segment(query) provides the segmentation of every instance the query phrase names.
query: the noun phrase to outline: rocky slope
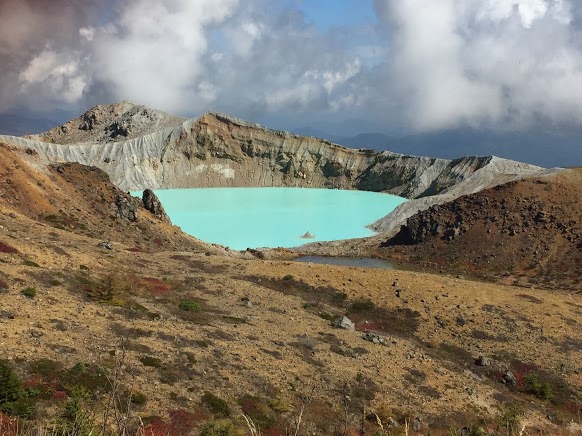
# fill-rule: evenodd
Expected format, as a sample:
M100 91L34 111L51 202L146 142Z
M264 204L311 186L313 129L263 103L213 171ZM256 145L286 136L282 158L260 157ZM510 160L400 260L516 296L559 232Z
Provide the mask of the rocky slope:
M101 168L110 175L112 181L124 190L136 190L164 188L240 186L281 186L356 189L389 192L409 198L417 198L445 194L461 183L470 179L471 189L477 190L500 177L505 179L533 175L543 170L535 166L489 157L468 157L453 161L345 148L320 139L271 130L224 115L212 113L174 125L177 118L158 114L155 122L146 122L151 111L125 103L94 108L82 117L56 129L32 138L0 137L3 141L36 151L44 162L76 162ZM131 127L126 140L118 127L138 124L137 128Z
M46 142L64 144L70 144L84 142L105 142L125 140L147 135L156 131L180 125L185 119L139 105L135 105L126 101L110 105L99 105L92 108L78 118L69 121L44 133L27 136L31 139Z
M383 243L385 254L396 258L412 260L444 269L496 277L506 276L517 284L526 285L534 284L563 290L570 289L582 293L582 169L570 169L543 177L511 182L473 194L460 197L453 201L431 207L410 217L396 235Z
M526 429L529 434L574 435L581 430L580 320L582 305L576 295L478 282L425 273L336 267L238 257L196 241L164 222L159 208L156 216L113 186L101 170L76 164L44 166L34 152L5 146L0 148L0 380L4 395L0 399L0 434L43 434L54 425L65 434L89 433L92 426L129 429L126 434L169 435L246 434L243 413L252 419L264 435L295 434L452 434L505 434ZM335 329L330 321L345 314L353 321L355 330Z

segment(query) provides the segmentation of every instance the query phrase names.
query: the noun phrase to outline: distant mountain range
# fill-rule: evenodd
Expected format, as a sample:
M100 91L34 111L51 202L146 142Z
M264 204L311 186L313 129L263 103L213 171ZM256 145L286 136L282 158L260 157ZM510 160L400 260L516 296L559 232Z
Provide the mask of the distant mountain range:
M453 159L469 155L492 155L546 167L559 167L582 166L582 131L546 132L534 131L526 133L518 132L491 132L468 129L457 129L434 133L415 134L400 136L381 133L362 133L351 136L343 136L309 126L291 129L294 133L321 138L351 148L365 148L381 151L386 150L408 155L438 157L438 158ZM61 124L72 117L70 113L60 111L54 114L54 120L41 115L0 114L0 134L20 136L42 132ZM355 124L352 130L357 131Z
M430 133L402 136L391 136L380 133L364 133L349 137L335 135L307 127L295 129L294 133L324 138L332 142L352 148L368 148L378 151L388 150L393 152L410 155L435 157L449 159L454 159L469 155L493 155L504 158L533 164L545 167L559 167L582 166L582 132L567 133L545 132L518 133L514 132L499 133L495 132L486 132L468 129L460 129L434 133Z

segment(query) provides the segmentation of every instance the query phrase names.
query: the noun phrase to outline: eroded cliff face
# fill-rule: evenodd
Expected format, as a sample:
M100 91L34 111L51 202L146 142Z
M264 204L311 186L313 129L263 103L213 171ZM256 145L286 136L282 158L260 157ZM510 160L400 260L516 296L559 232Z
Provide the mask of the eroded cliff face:
M44 163L75 162L99 167L108 173L115 184L126 190L135 190L168 188L270 186L354 189L387 192L413 199L447 193L480 172L494 178L500 169L491 165L492 157L468 157L453 161L423 157L406 156L389 152L379 153L362 149L349 149L318 138L298 136L287 132L277 131L221 114L207 113L197 119L184 121L176 126L156 130L146 135L122 141L101 140L100 132L95 132L97 141L71 144L71 138L61 135L62 144L37 141L44 135L33 138L0 137L3 141L34 150ZM533 166L504 160L503 170L512 174L534 173L542 169ZM126 118L108 119L103 128L108 128L112 123L123 124ZM135 118L135 110L125 108L122 112ZM101 108L100 113L113 113Z

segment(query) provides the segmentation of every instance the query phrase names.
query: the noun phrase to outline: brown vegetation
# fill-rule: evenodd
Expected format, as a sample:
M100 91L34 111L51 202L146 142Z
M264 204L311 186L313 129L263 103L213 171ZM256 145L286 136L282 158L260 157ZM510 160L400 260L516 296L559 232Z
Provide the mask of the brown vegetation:
M75 165L41 171L28 166L21 156L7 157L2 171L23 171L22 184L44 179L43 193L51 200L35 204L23 194L0 197L0 224L3 230L2 242L18 252L0 252L1 282L0 328L5 372L0 381L13 388L14 396L7 401L0 397L0 433L9 434L19 426L64 425L68 430L100 425L104 412L109 410L108 428L116 432L121 427L146 435L188 434L245 434L249 427L242 413L265 435L304 434L402 434L406 428L421 434L450 434L450 428L482 428L490 434L510 434L526 427L530 433L567 434L580 430L581 389L579 324L582 306L578 296L409 271L370 270L259 259L199 243L137 207L137 222L111 215L110 208L119 193L100 171ZM332 328L330 319L347 314L356 324L356 332ZM385 338L384 346L363 340L365 330ZM505 371L512 371L517 383L512 387L499 381ZM488 367L474 364L479 355L490 359ZM36 289L34 299L20 293L28 287ZM98 244L112 240L111 250Z

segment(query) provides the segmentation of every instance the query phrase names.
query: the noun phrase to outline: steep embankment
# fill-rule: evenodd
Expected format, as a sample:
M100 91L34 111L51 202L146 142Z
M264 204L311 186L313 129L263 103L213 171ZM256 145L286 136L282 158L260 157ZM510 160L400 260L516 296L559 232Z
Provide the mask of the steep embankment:
M215 187L222 186L274 186L317 187L384 191L411 198L416 198L445 193L477 173L481 176L472 180L476 190L481 186L480 177L495 179L502 171L514 178L539 172L540 168L529 165L486 157L468 157L453 161L358 149L349 149L320 139L272 130L225 115L208 113L197 119L185 121L175 126L170 125L177 120L160 116L160 122L152 125L143 124L142 112L130 109L118 110L115 105L92 110L79 119L55 130L30 138L0 137L4 141L34 150L47 162L77 162L101 168L109 174L113 182L125 190L138 190L149 188ZM145 135L121 141L110 141L115 126L133 124L141 126L131 132L141 132ZM96 112L103 115L104 119L98 122L87 122L85 118L92 120ZM60 142L61 144L39 142L39 138ZM504 162L502 170L498 165L499 161ZM80 139L93 142L78 143ZM116 140L124 136L115 134Z
M496 277L507 276L511 282L523 285L533 284L582 291L582 169L562 171L545 177L512 182L471 195L463 196L451 202L431 207L411 217L395 236L383 244L384 255L448 270L462 271Z

